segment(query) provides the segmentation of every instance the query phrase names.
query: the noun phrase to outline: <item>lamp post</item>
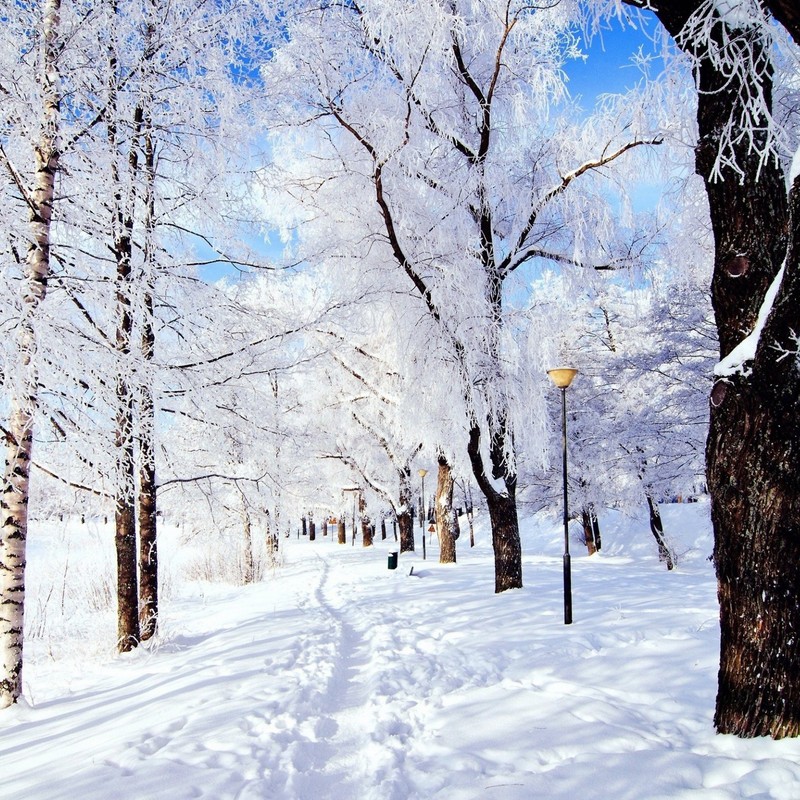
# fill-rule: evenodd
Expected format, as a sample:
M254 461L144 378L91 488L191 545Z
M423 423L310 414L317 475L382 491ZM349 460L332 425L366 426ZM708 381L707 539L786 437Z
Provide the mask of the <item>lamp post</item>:
M421 501L421 511L420 516L423 551L423 560L426 560L425 520L426 513L425 508L424 480L427 473L426 469L420 468L418 472L421 479L421 492L422 496Z
M548 374L555 386L561 390L562 398L562 443L563 465L563 514L564 536L563 574L564 586L564 624L572 624L571 561L569 551L568 516L567 460L567 432L566 409L566 391L577 373L577 369L562 367L549 370Z

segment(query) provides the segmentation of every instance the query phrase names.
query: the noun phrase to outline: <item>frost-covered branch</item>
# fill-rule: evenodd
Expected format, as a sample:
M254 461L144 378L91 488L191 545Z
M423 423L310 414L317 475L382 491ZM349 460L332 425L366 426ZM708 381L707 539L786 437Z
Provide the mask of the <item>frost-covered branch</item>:
M541 199L533 207L516 240L515 244L500 264L500 272L504 275L508 274L532 256L519 257L519 253L524 247L527 239L533 229L540 214L550 202L565 192L576 179L589 172L597 170L613 162L634 148L645 145L655 146L663 142L663 137L656 137L649 139L635 139L626 143L612 152L608 152L608 145L599 157L586 161L578 167L564 174L556 185L547 190Z

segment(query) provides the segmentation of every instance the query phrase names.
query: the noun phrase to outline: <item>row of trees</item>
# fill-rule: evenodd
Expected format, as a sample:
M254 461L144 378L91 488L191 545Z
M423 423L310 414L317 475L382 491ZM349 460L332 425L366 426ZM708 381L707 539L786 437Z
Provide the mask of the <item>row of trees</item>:
M205 233L212 218L218 234L241 216L241 171L235 154L246 140L251 93L236 67L254 58L258 44L244 5L235 3L65 3L49 0L42 3L19 3L3 12L0 79L4 110L0 125L0 165L5 179L2 186L3 373L6 402L6 444L0 584L3 600L0 618L0 700L6 705L20 695L21 679L25 558L34 439L43 445L42 471L107 500L115 510L120 649L127 649L154 633L157 610L156 397L164 374L173 394L194 365L181 363L182 343L192 337L193 315L213 301L206 290L193 292L194 272L187 269L185 239ZM242 136L235 145L226 131L234 118ZM157 341L163 349L159 364L155 359Z
M399 522L401 549L413 549L412 486L419 466L437 465L437 497L450 498L453 481L475 481L491 518L496 592L523 585L518 503L532 509L554 503L559 492L552 467L555 397L544 370L563 360L582 370L571 391L574 509L594 536L604 504L647 503L656 533L660 498L702 487L706 397L711 393L712 425L707 447L723 630L717 729L747 735L797 733L798 699L790 694L798 610L791 592L798 571L791 553L798 495L791 482L796 454L795 194L785 192L794 132L797 19L787 1L641 3L647 13L606 2L562 2L545 9L506 0L287 2L64 2L18 3L6 15L0 52L3 298L6 463L0 557L2 704L21 694L24 567L32 468L115 508L120 649L152 636L158 619L156 504L174 513L202 507L212 520L282 531L291 513L343 513L348 503L341 489L358 485L368 509L390 509ZM611 17L669 35L666 75L585 112L568 93L564 75L585 34ZM285 270L263 275L244 242L248 221L260 220L283 237ZM651 213L636 213L628 192L643 173L680 187ZM210 261L244 271L248 278L214 287L197 278ZM436 503L444 554L455 559L447 502ZM695 142L697 179L688 174L687 138ZM714 331L705 285L712 262ZM710 372L718 346L723 358L712 390ZM774 280L774 304L761 307Z

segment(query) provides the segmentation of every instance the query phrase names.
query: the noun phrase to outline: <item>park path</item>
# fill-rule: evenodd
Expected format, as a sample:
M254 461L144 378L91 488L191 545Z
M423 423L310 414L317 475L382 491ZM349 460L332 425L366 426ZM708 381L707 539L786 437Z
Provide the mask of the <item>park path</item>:
M196 798L249 800L314 798L402 800L416 795L403 768L411 729L407 721L410 704L403 689L413 682L392 678L396 663L388 656L397 643L388 621L383 625L359 570L365 556L333 548L304 554L263 584L225 592L186 612L157 648L123 656L74 677L72 690L35 705L10 710L3 721L14 729L0 729L0 761L3 765L2 797L23 797L27 800L106 800L109 785L117 786L116 796L141 800ZM29 768L35 763L50 763L46 772Z

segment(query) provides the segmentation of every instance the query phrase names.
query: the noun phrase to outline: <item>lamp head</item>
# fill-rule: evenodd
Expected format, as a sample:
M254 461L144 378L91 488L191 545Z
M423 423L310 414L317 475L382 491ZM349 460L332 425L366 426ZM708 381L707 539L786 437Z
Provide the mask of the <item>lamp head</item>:
M428 471L426 469L420 468L418 471L419 477L423 478L427 475Z
M568 389L578 371L577 369L565 367L553 368L555 369L548 370L548 374L551 379L557 388L562 389Z

